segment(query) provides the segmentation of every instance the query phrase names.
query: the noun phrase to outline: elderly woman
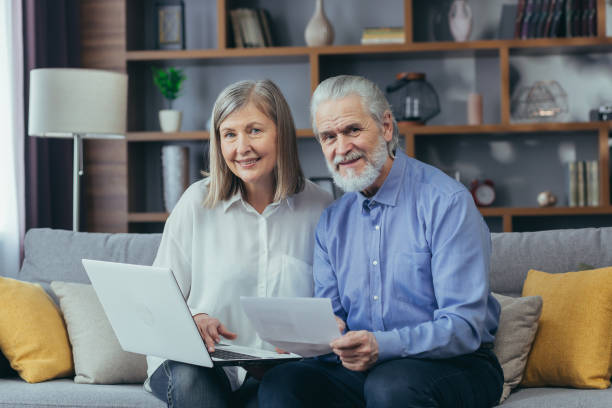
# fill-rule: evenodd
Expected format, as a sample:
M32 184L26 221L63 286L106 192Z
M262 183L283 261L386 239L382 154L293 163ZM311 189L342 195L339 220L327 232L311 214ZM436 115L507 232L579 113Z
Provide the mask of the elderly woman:
M237 82L224 89L216 100L212 115L210 150L210 174L187 189L167 220L154 265L170 267L174 273L202 337L211 352L222 336L232 344L269 349L273 346L262 341L247 321L239 303L240 296L313 296L312 261L315 226L323 209L332 201L331 196L304 177L299 164L295 127L287 102L276 85L269 80ZM207 368L149 356L146 388L171 407L221 407L229 405L237 395L258 384L251 376L245 382L246 372L239 367Z

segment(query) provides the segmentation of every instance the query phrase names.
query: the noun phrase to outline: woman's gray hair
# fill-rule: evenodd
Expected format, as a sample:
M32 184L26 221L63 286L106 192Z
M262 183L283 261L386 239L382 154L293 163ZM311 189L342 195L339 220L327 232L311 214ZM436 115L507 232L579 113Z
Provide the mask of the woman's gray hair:
M211 208L221 201L228 199L239 191L245 194L242 180L232 173L224 160L221 149L220 132L220 125L228 116L244 107L251 102L264 114L276 124L277 138L276 167L274 171L275 189L274 202L302 191L305 185L305 179L299 162L296 131L291 111L280 89L271 80L261 80L257 81L247 80L234 83L225 88L218 96L213 108L210 130L209 157L210 173L202 173L210 178L210 182L207 195L204 201L205 206Z
M341 75L326 79L318 85L312 96L311 100L310 109L311 121L314 134L318 137L318 133L316 125L316 114L319 104L326 101L340 99L355 94L361 97L362 104L365 110L369 111L372 117L382 130L384 114L388 111L391 115L393 126L393 135L391 140L387 144L387 149L390 157L395 157L395 151L399 143L399 131L396 120L393 116L391 108L384 94L376 84L366 78L358 76Z

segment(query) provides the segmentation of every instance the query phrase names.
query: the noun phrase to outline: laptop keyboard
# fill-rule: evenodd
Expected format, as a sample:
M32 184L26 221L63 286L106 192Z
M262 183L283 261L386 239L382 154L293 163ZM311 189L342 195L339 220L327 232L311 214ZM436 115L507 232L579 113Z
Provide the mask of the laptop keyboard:
M254 359L260 359L262 358L250 355L224 350L216 349L214 352L210 353L210 356L216 358L226 360L233 360Z

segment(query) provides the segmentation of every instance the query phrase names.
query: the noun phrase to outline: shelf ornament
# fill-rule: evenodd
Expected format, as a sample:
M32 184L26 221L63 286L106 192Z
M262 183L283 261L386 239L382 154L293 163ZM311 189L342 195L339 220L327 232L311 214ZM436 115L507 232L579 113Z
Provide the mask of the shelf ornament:
M456 42L464 42L468 40L470 36L472 28L472 12L471 8L466 0L454 0L450 7L448 18L450 31L453 37Z
M316 0L315 12L308 23L306 27L304 35L307 46L319 46L332 45L334 38L334 30L331 24L327 18L324 11L323 0Z
M409 122L413 125L423 125L429 120L440 113L440 105L438 96L432 85L426 81L426 73L402 72L396 75L396 82L386 87L386 89L390 103L391 103L394 116L399 121Z
M526 87L519 87L515 93L511 103L511 111L513 119L521 121L562 121L567 115L569 111L567 94L557 81L552 80L550 81L537 81L532 86Z
M160 128L164 132L177 132L181 129L182 112L178 110L172 109L172 102L179 97L182 85L186 78L182 70L171 67L163 69L151 67L153 72L153 79L154 83L168 103L169 109L163 109L159 111Z

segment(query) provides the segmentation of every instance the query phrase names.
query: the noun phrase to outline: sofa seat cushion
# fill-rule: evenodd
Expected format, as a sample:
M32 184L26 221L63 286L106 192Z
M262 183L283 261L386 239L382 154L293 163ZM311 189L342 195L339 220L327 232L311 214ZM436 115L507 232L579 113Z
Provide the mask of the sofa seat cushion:
M545 388L520 388L511 393L509 398L501 406L501 408L575 408L579 407L590 408L607 408L612 407L612 388L601 390L590 390L547 387Z
M61 407L79 408L92 407L124 407L163 408L167 405L145 390L141 384L117 385L75 384L72 379L62 379L33 384L28 383L18 378L0 380L0 408Z

